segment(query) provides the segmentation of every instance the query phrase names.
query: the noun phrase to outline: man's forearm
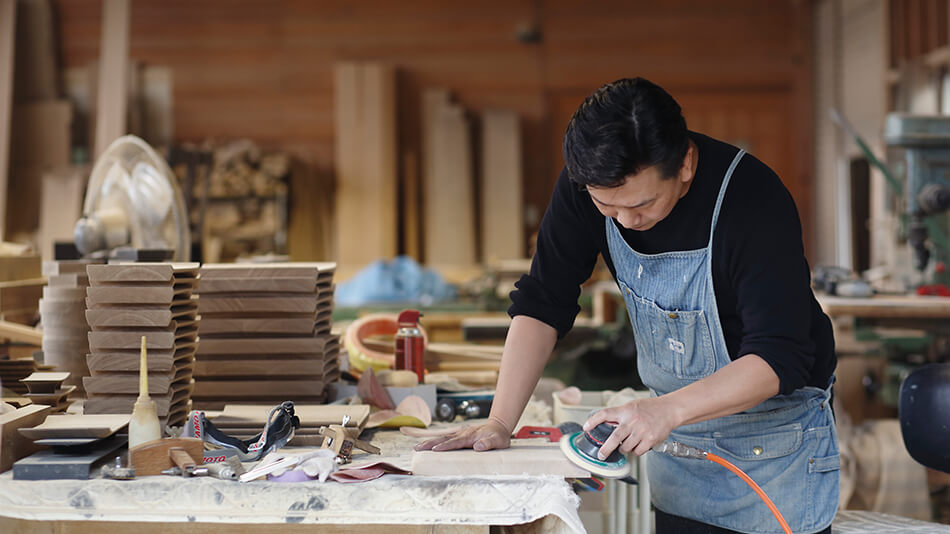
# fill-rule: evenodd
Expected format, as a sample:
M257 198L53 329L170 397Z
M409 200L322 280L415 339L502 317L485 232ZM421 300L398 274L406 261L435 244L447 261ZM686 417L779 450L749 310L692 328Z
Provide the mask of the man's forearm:
M517 316L512 319L507 336L500 367L498 381L490 415L490 418L504 425L508 431L512 432L539 380L557 339L557 333L554 328L536 319L526 316Z
M747 354L729 364L707 377L661 397L674 410L677 426L695 423L737 413L748 409L777 394L779 390L779 378L768 364L760 357L754 354Z

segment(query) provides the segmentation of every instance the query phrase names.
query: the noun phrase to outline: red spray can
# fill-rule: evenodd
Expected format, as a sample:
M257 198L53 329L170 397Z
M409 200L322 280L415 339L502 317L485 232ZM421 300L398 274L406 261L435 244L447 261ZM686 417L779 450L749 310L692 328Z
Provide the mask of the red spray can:
M424 339L418 320L422 314L417 310L409 309L401 312L397 318L398 329L395 335L395 366L397 370L404 369L414 371L417 375L420 383L424 383L424 356L425 352Z

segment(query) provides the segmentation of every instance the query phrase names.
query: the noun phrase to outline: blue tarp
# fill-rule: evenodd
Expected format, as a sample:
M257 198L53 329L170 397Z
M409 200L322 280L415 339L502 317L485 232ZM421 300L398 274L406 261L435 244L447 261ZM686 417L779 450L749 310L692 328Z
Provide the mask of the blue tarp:
M455 287L447 283L437 272L422 267L413 259L407 256L400 256L390 261L379 260L366 267L349 280L338 285L335 292L335 302L338 307L354 307L382 303L399 303L428 305L453 299L457 296Z

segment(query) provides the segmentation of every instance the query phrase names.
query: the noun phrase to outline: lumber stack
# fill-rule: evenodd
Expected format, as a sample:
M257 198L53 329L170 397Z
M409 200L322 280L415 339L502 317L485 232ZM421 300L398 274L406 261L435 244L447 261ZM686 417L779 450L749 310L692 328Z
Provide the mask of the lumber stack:
M184 422L191 407L191 395L194 388L193 374L199 322L197 296L193 294L198 281L198 263L125 263L105 265L89 265L88 272L90 286L87 291L85 316L91 328L87 361L91 376L83 379L88 399L84 405L84 414L130 414L139 392L139 370L141 337L146 336L149 394L157 406L161 424L179 425Z
M42 289L42 298L39 302L40 317L43 328L43 345L44 363L55 366L56 370L71 373L65 384L72 386L77 386L79 394L83 393L82 378L90 375L86 363L86 356L89 351L88 338L89 328L85 316L85 303L86 289L89 284L86 269L88 265L99 263L85 260L69 260L43 262L43 274L47 276L47 286Z
M17 358L11 359L3 355L0 359L0 386L5 389L11 392L21 394L25 394L29 391L27 385L21 381L38 370L37 362L32 358Z
M339 378L340 337L330 334L334 287L333 278L336 267L335 263L275 263L271 264L204 264L198 286L201 321L199 331L202 340L198 350L194 399L196 409L222 409L226 403L274 403L286 400L315 403L324 402L326 385Z

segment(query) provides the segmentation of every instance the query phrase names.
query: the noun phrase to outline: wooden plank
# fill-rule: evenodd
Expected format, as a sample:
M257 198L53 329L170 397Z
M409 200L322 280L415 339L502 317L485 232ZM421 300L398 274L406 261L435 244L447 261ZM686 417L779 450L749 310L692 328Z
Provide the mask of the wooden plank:
M294 293L312 293L316 290L317 278L315 272L313 276L307 276L272 278L257 278L251 279L238 277L232 278L220 278L202 279L197 286L200 294L219 293L236 293L245 294L249 292Z
M201 280L225 278L264 278L308 276L314 272L318 273L318 277L322 274L332 274L335 270L337 265L333 262L280 262L276 263L221 263L205 264L200 267Z
M326 384L317 379L299 380L285 380L202 380L196 381L193 398L218 397L229 397L233 399L252 399L264 397L282 396L286 400L293 400L300 396L317 396L323 394Z
M99 66L99 75L97 87L96 118L96 135L93 154L97 157L115 140L128 132L126 118L128 99L129 67L129 33L131 6L131 0L103 0Z
M0 473L9 470L15 461L37 451L38 447L34 446L31 440L20 434L19 429L34 427L42 423L51 410L50 406L34 404L0 415Z
M118 394L133 395L139 393L139 375L135 372L125 374L110 374L87 377L83 377L83 385L88 395L113 395ZM163 395L168 393L175 378L174 374L148 373L148 387L150 395Z
M105 438L128 426L130 415L91 415L87 414L79 415L69 415L51 415L45 419L43 423L34 427L20 429L20 433L29 439L62 438Z
M176 311L172 309L138 309L116 308L98 308L85 310L85 319L92 328L135 327L165 327L170 326L173 320L180 317L190 319L196 317L197 309L184 309Z
M85 356L90 371L95 375L105 372L138 371L140 358L139 351L135 350L120 351L98 352ZM196 342L190 342L177 347L173 350L149 350L147 367L150 372L168 371L174 368L176 363L193 360L197 347Z
M263 317L251 318L215 318L211 316L202 319L199 325L199 335L230 334L310 334L314 331L315 321L313 317L287 318L267 318Z
M6 225L8 190L10 166L11 128L13 121L12 111L13 93L13 80L15 59L14 52L15 42L16 0L0 0L0 242L6 238ZM7 466L1 471L10 468Z
M196 378L235 377L304 376L322 376L325 366L323 361L314 359L298 360L263 359L259 360L200 360L196 362L194 374Z
M373 62L347 62L336 65L335 87L336 161L337 186L336 191L336 259L348 275L372 262L395 257L397 250L397 177L396 92L395 69L389 65Z
M184 262L180 263L123 263L104 265L91 265L87 267L87 274L92 285L99 285L126 282L149 282L156 283L161 282L190 283L189 281L196 278L199 271L199 264L194 262Z
M177 289L172 286L157 287L141 285L136 286L91 286L86 288L88 308L92 308L103 305L116 304L152 304L171 305L174 301L191 297L191 288Z
M141 337L145 336L148 349L168 350L175 348L179 340L193 340L197 333L197 327L191 326L186 328L168 332L158 331L93 331L89 333L89 347L94 352L99 352L105 350L133 350L141 345Z
M0 338L5 338L13 341L26 343L41 346L43 339L43 331L35 328L14 323L8 321L0 320Z
M523 216L521 134L518 114L512 111L489 110L482 113L481 219L482 259L485 264L502 259L521 258L525 256L525 246Z
M44 260L54 260L54 247L56 242L74 242L74 227L82 214L82 206L89 168L85 167L70 167L62 169L55 169L42 174L41 181L39 211L38 248Z
M264 354L287 354L298 353L321 354L327 348L338 342L334 336L322 336L320 337L279 338L246 337L220 338L210 338L202 339L199 348L199 354L249 354L253 355Z
M418 476L514 475L554 475L569 478L589 478L591 473L574 465L563 455L557 443L520 443L513 441L509 449L504 449L478 452L471 450L462 450L438 452L428 451L413 451L411 471Z
M235 313L284 312L289 314L310 313L315 313L317 306L317 298L312 296L304 297L204 297L199 299L198 303L199 313L203 316L207 314L224 313Z
M426 98L427 106L433 106L426 112L434 115L426 120L427 136L430 140L426 146L430 148L425 155L427 173L424 177L424 223L426 264L436 266L466 266L476 264L475 201L470 127L464 111L460 106L446 103L432 104L429 99L438 99L440 92L433 96L427 91Z

